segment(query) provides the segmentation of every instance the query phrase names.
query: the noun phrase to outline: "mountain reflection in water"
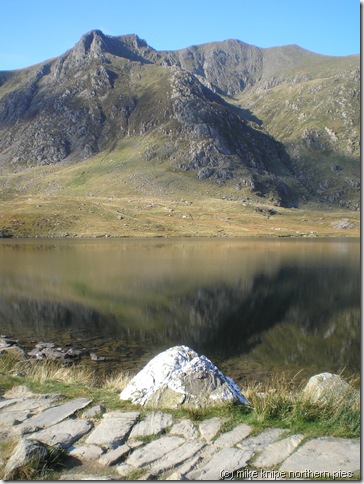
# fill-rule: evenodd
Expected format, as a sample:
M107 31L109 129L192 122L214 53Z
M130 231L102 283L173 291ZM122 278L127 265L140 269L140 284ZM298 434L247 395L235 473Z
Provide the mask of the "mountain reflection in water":
M185 344L206 355L238 381L253 374L264 374L278 368L294 372L304 368L310 371L360 371L360 253L358 240L193 240L176 239L163 241L149 240L84 241L76 240L52 241L13 241L0 244L1 281L0 310L0 332L16 337L32 346L31 341L53 341L61 345L68 343L107 356L109 368L125 368L135 372L157 353L175 344Z

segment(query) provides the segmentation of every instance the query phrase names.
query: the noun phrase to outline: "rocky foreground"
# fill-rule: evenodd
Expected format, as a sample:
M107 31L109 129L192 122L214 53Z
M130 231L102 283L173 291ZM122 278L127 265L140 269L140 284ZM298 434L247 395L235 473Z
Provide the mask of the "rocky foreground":
M185 346L176 346L157 355L132 379L120 394L120 401L128 401L135 405L135 411L125 411L121 402L119 410L108 411L104 405L92 405L92 399L82 397L67 401L59 394L34 394L25 386L18 386L4 394L0 402L0 441L9 441L16 445L11 457L0 456L0 467L5 467L3 478L7 480L26 478L26 469L41 467L44 472L55 454L61 452L65 471L59 475L59 480L158 480L163 479L186 480L279 479L328 479L357 478L360 467L360 440L325 437L308 439L302 434L292 434L285 428L269 428L257 433L250 425L243 423L232 425L228 411L223 416L194 421L189 418L181 417L173 410L187 408L191 417L196 409L227 403L250 405L234 381L227 377L208 359ZM349 386L338 374L322 373L311 378L304 390L305 398L324 403L329 398L344 398Z
M221 432L222 426L229 419L214 417L196 423L186 418L178 419L168 412L156 411L108 411L101 405L93 406L91 400L83 397L64 402L58 394L34 394L25 387L16 387L4 395L0 403L0 417L1 439L15 439L19 442L6 465L3 478L7 480L16 479L22 466L34 458L45 459L50 446L63 449L65 453L65 471L59 476L59 480L121 480L137 478L143 480L172 479L177 480L231 480L234 474L244 479L318 478L353 478L360 469L360 439L349 439L322 437L306 440L302 434L291 435L287 429L271 428L256 434L248 424L240 424L228 431Z

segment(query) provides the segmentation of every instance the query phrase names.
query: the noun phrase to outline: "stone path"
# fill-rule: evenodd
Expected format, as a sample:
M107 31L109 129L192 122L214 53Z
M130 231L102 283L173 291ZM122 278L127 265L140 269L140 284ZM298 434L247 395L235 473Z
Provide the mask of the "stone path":
M22 388L4 395L0 403L0 439L17 439L21 444L18 450L23 460L24 445L34 450L42 443L63 448L69 457L68 470L60 476L60 480L116 480L129 479L152 480L162 479L175 480L231 480L233 475L241 479L304 479L351 478L360 468L360 439L346 439L323 437L305 440L303 434L290 435L286 429L268 429L256 434L249 425L240 424L228 432L220 432L227 419L214 417L196 424L187 418L177 419L167 412L149 411L142 415L138 412L108 411L102 406L92 406L90 399L78 398L64 403L58 395L36 395ZM3 478L7 478L19 462L15 454L5 463L5 457L0 455L0 463L6 464Z

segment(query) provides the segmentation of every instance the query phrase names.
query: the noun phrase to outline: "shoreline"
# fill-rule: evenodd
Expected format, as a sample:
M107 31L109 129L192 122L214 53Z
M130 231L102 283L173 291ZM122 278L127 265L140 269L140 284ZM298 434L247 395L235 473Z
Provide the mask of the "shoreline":
M283 377L273 380L264 389L253 386L241 390L251 405L225 404L200 408L150 408L120 400L119 393L131 380L124 374L101 382L92 381L90 374L74 367L65 368L54 362L41 360L29 366L0 355L0 433L2 437L0 447L0 472L11 478L10 472L27 472L27 476L36 476L42 480L79 480L83 479L104 480L153 480L170 478L176 480L201 480L209 471L213 480L238 478L259 479L290 479L295 472L295 478L310 479L318 469L316 465L326 464L325 470L338 478L358 479L360 466L360 391L352 384L359 385L359 381L347 383L338 375L340 389L333 400L330 393L321 393L320 400L310 400L316 393L307 393L308 384L295 390ZM17 467L16 459L12 457L26 442L36 442L37 448L45 448L55 457L56 450L59 457L39 470L32 461ZM326 469L328 454L332 463L346 462ZM302 465L311 471L309 475L300 474ZM327 474L315 474L315 478L327 478ZM130 420L130 426L125 427L125 422ZM153 456L150 462L145 456ZM310 460L313 451L315 460ZM154 456L157 447L159 454ZM23 408L29 409L25 414Z

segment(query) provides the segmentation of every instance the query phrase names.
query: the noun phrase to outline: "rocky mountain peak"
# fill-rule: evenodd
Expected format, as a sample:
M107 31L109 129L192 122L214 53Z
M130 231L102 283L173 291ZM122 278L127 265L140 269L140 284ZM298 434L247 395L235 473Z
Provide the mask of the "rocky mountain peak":
M195 171L198 179L208 179L220 186L233 183L238 191L245 187L276 204L295 206L299 197L314 197L350 208L357 208L359 182L359 57L337 58L317 55L294 45L264 49L233 39L194 46L176 51L156 51L135 34L116 36L106 35L99 30L92 30L81 37L75 46L57 59L23 70L0 74L0 165L18 169L55 163L65 160L77 162L107 149L112 149L125 138L135 137L134 144L140 146L148 135L151 145L141 157L166 159L175 171Z

